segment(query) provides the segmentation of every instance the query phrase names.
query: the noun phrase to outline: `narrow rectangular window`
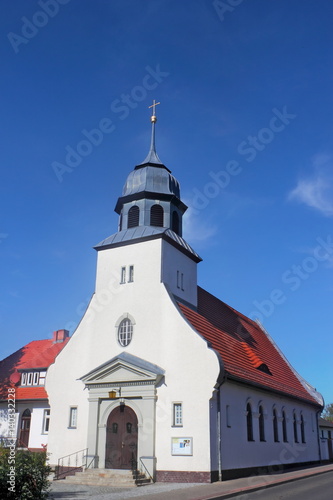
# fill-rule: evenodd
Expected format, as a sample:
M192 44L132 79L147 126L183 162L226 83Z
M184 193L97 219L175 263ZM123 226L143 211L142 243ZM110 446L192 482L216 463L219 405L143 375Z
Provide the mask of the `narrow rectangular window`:
M181 273L181 290L184 291L184 275L185 274Z
M42 432L43 434L47 434L49 430L50 415L50 411L49 409L45 409L44 411L43 418L43 428Z
M34 372L33 377L33 385L39 385L39 372Z
M22 373L21 378L21 385L26 385L27 383L27 373Z
M76 428L77 426L77 407L70 407L70 416L69 427L72 428Z
M227 427L231 428L230 413L230 405L226 405L226 423Z
M126 282L126 267L121 267L121 276L120 283L122 284Z
M129 267L129 273L128 282L133 282L134 280L134 267L135 266L131 265Z
M32 385L33 377L33 373L31 372L27 374L27 385Z
M182 403L174 403L173 406L173 426L176 426L181 427L183 424Z
M177 288L180 288L180 273L177 269Z

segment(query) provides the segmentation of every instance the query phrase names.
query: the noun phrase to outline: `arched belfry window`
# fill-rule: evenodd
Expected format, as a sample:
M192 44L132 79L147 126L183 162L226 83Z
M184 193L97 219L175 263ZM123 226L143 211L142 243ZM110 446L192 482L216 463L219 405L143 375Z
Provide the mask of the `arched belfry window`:
M248 441L253 441L253 421L252 408L250 404L251 403L247 403L246 410L247 429L247 437Z
M128 222L127 227L130 228L137 227L139 224L139 207L136 205L135 205L131 207L128 212Z
M173 211L172 216L172 230L177 234L179 234L179 216L177 212L175 211Z
M150 212L150 225L152 226L163 227L164 210L163 209L161 205L156 204L151 207Z

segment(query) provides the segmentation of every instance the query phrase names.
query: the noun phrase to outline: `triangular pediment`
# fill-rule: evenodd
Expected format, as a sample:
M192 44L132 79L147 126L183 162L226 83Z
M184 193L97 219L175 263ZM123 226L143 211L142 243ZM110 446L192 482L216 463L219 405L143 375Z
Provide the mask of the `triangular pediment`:
M95 384L115 385L125 383L140 383L145 382L158 383L164 375L164 370L157 366L147 361L127 353L121 353L121 354L104 363L80 378L87 386L97 385Z

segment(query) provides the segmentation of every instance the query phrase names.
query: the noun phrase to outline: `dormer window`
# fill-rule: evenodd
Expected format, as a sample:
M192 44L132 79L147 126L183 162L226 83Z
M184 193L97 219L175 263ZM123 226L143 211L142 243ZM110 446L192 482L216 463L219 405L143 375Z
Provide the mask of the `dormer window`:
M44 386L45 384L45 376L46 372L45 371L41 372L37 371L28 371L26 372L22 372L21 377L21 386Z

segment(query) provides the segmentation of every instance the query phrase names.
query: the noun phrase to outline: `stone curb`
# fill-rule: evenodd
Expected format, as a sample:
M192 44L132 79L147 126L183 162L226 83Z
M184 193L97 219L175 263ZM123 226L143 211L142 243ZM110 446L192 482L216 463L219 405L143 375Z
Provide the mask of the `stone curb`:
M224 493L218 493L213 496L202 496L191 499L193 500L218 500L221 498L232 498L239 495L239 494L250 493L275 486L280 484L284 484L302 479L309 477L312 477L333 471L333 465L331 468L324 470L305 473L299 474L292 477L277 479L273 481L252 486L235 489L236 490Z

